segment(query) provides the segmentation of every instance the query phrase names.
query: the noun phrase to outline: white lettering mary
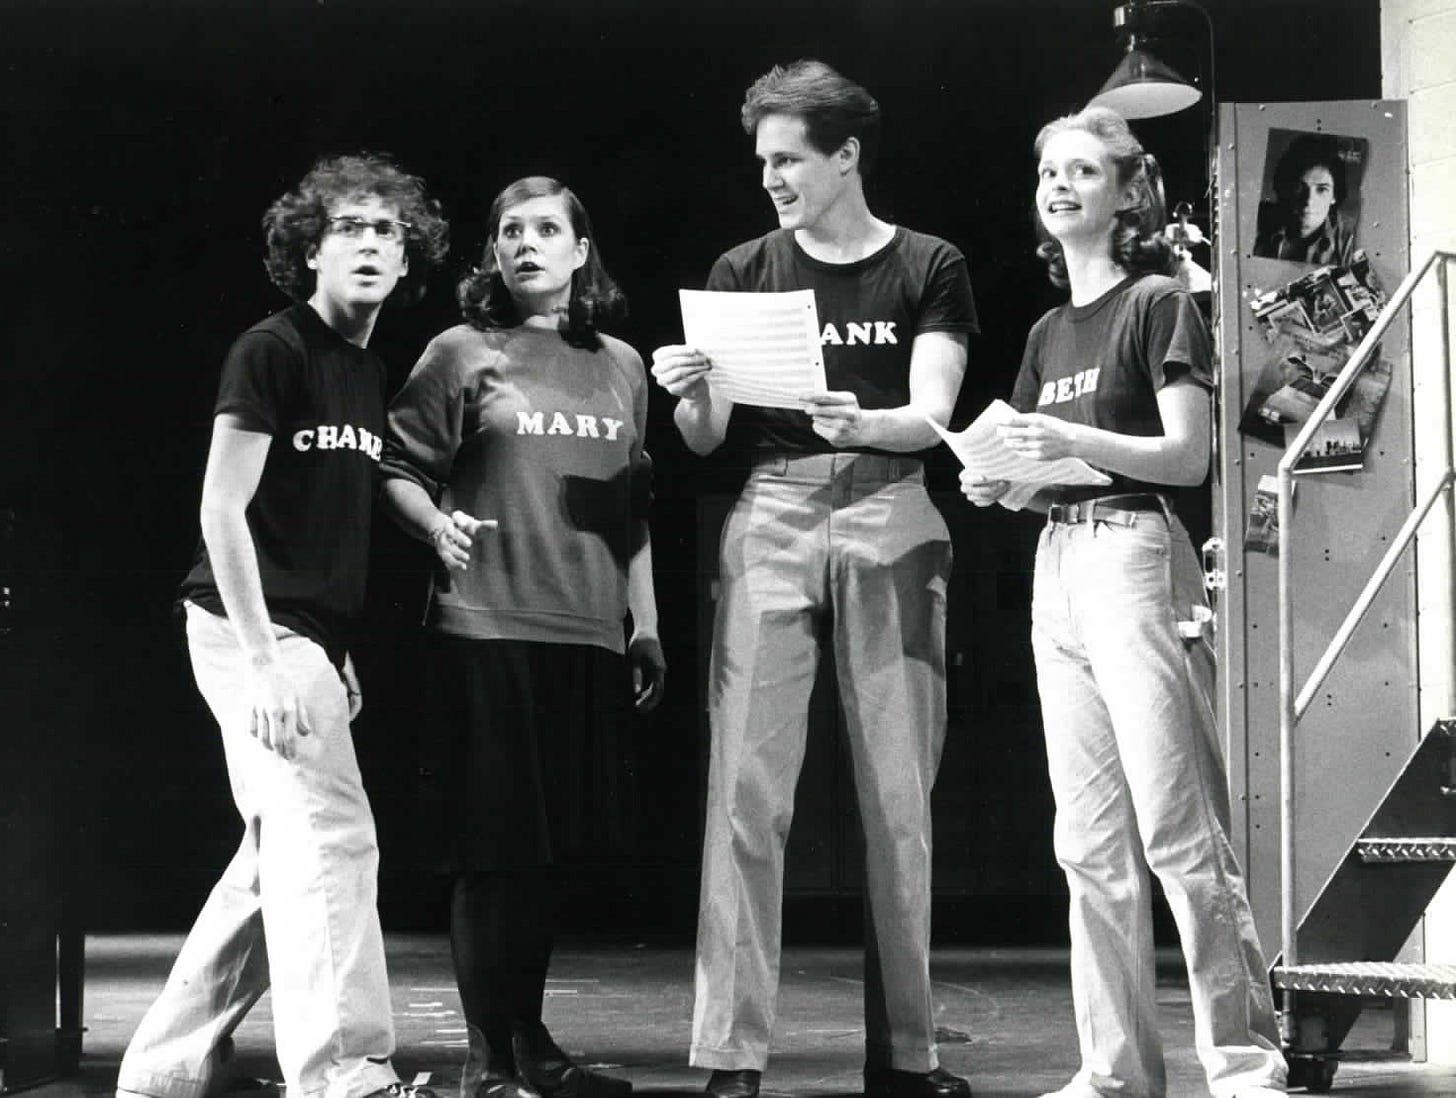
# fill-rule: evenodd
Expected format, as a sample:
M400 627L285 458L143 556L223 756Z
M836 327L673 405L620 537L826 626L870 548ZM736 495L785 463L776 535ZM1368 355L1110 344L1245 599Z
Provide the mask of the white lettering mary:
M616 441L624 421L609 417L578 413L567 414L559 411L551 412L549 423L545 411L517 411L517 435L562 435L610 441Z

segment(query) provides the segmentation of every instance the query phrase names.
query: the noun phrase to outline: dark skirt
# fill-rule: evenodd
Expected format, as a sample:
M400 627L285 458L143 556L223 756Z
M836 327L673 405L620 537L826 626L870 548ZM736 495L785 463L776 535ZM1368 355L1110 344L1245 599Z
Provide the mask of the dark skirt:
M627 753L627 724L631 714L630 673L624 656L593 646L502 640L475 640L437 635L427 641L425 678L429 697L420 743L419 789L425 861L447 871L513 869L598 862L627 853L633 828L632 766Z

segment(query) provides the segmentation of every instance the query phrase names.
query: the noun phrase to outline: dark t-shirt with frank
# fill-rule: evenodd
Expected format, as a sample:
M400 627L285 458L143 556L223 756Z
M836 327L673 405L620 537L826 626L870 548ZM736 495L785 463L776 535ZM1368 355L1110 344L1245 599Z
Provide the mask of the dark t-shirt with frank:
M778 292L808 289L814 291L828 388L853 392L864 409L899 408L909 401L909 366L915 336L924 332L973 333L979 329L965 258L957 248L936 237L897 226L891 241L873 254L855 262L839 264L815 260L797 244L791 231L779 229L729 250L714 264L706 285L712 291ZM800 411L740 405L733 408L726 448L732 452L828 452L839 449L813 431L809 417Z

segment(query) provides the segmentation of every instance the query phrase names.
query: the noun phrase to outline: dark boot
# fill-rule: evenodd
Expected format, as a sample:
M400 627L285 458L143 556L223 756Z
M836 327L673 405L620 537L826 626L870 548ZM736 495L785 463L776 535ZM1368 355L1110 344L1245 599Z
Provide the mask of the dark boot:
M523 1080L517 1077L488 1070L476 1084L473 1098L541 1098L540 1094Z
M513 1050L517 1077L525 1082L543 1098L626 1098L632 1091L631 1083L582 1068L573 1061L558 1047L543 1024L538 1024L524 1030L517 1030L513 1035Z
M705 1087L706 1098L758 1098L761 1080L761 1072L753 1069L732 1070L714 1069Z

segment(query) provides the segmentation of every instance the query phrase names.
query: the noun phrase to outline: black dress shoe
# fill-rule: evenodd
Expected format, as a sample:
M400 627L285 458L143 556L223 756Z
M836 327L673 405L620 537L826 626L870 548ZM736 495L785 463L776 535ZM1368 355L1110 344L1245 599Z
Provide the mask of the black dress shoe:
M939 1068L928 1072L901 1071L895 1069L866 1067L864 1075L866 1098L973 1098L968 1081Z
M601 1074L579 1066L557 1046L543 1025L524 1032L513 1032L512 1044L517 1076L542 1098L629 1098L633 1085L628 1081ZM504 1094L501 1098L514 1098Z
M705 1094L711 1098L758 1098L762 1072L751 1069L743 1070L713 1070L705 1088Z

